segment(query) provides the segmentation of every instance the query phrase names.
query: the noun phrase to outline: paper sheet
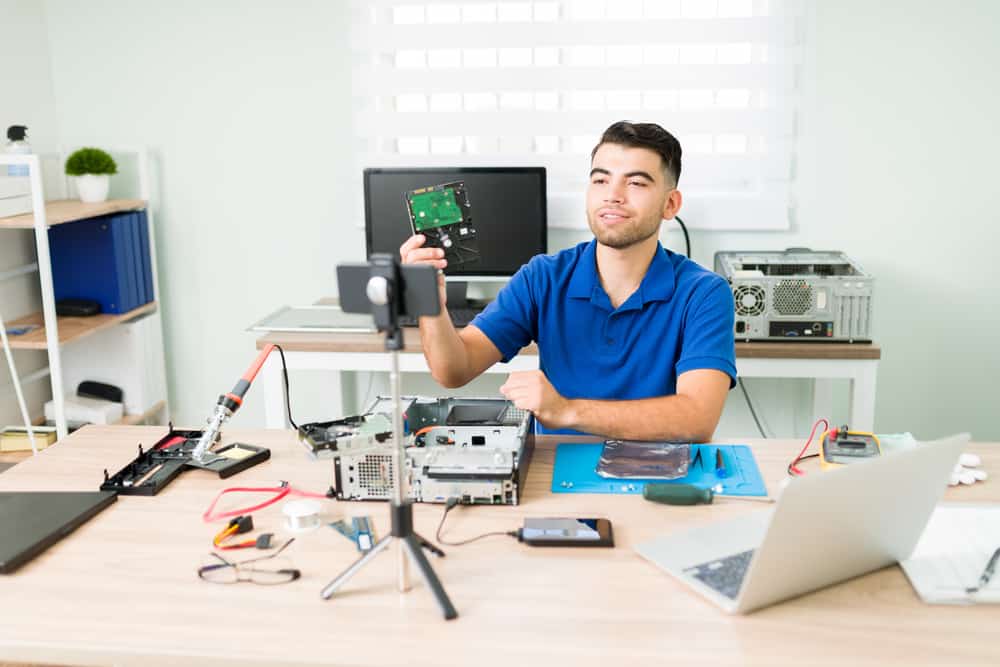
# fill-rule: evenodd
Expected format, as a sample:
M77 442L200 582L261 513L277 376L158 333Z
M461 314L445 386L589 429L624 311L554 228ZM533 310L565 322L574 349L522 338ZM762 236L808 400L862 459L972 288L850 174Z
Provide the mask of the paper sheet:
M1000 545L1000 505L941 504L935 510L911 557L900 564L917 593L925 602L937 604L957 604L1000 603L1000 568L987 586L973 595L967 595L965 589L976 584L989 558Z

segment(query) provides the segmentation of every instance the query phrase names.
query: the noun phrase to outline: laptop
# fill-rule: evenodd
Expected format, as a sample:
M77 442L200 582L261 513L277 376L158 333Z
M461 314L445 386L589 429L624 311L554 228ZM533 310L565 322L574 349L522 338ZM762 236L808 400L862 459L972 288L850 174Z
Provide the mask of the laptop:
M948 483L949 477L969 435L961 434L831 470L791 479L774 508L659 538L635 546L637 552L730 613L745 613L894 564L910 556Z
M117 496L114 492L0 492L0 573L10 573L23 565L97 514L115 501Z

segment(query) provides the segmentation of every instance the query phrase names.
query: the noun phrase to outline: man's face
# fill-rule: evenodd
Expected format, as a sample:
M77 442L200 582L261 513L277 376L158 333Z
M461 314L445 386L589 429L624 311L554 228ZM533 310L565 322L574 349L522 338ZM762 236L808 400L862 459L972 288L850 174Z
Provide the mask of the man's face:
M587 191L587 212L589 226L599 243L617 249L623 249L643 241L658 233L661 222L666 216L669 195L673 189L673 183L667 183L660 155L649 149L606 143L599 147L593 158L589 185Z

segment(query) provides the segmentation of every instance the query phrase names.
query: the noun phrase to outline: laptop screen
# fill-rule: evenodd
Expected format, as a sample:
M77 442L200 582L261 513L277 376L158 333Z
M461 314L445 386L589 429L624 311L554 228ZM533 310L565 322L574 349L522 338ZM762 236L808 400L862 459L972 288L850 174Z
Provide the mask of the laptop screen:
M33 558L116 500L116 494L112 492L0 492L0 534L3 538L0 542L0 573L12 572Z

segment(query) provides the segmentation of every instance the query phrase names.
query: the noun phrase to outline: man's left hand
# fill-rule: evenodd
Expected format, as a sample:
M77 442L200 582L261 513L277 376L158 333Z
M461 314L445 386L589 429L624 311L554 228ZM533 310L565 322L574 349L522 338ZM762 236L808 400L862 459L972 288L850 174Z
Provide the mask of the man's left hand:
M518 408L530 411L546 428L563 428L570 427L570 413L571 402L558 393L540 369L532 371L519 371L511 373L506 381L500 388L501 393Z

